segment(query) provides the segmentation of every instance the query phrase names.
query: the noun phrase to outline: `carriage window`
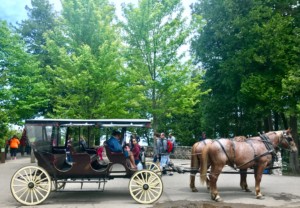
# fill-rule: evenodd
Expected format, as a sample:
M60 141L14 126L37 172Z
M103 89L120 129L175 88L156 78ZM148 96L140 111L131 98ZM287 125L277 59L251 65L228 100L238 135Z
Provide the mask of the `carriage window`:
M60 127L59 135L57 143L57 146L61 146L61 147L63 146L64 147L66 143L66 137L67 131L67 127Z
M51 134L52 128L51 130L48 137L48 129L46 129L50 126L43 126L27 125L26 128L27 135L28 139L31 144L33 148L36 148L41 151L50 151L51 149Z

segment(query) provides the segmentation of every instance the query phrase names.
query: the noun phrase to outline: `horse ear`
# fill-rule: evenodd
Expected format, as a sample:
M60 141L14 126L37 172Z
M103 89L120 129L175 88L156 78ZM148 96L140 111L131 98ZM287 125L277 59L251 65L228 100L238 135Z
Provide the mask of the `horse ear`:
M292 129L289 127L286 131L288 134L291 133Z

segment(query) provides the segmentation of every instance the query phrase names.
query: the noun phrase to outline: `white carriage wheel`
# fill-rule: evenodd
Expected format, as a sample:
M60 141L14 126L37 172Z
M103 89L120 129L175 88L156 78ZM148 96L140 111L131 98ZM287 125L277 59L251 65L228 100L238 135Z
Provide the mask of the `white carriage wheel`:
M22 204L27 205L35 205L39 204L45 200L48 196L51 190L51 179L48 173L43 168L36 166L27 166L18 170L13 176L11 180L10 186L11 192L15 199Z
M129 187L130 193L134 200L142 204L150 204L156 201L161 197L163 190L163 184L161 178L157 174L152 171L146 170L142 170L137 172L131 177L129 184Z
M156 163L152 162L146 162L146 169L154 172L161 177L162 176L162 172L160 168Z

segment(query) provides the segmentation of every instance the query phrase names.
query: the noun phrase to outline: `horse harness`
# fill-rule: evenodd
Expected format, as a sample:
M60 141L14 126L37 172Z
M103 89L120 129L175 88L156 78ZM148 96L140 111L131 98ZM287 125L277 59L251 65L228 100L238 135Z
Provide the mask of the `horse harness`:
M261 134L263 135L260 135L261 140L264 144L267 150L268 151L260 155L256 155L255 150L251 141L252 140L246 140L245 142L250 145L254 152L254 158L251 160L237 167L235 163L235 144L233 139L230 139L231 143L232 141L233 155L233 160L230 159L228 154L223 144L218 140L216 140L219 144L229 161L230 164L229 165L236 170L245 165L253 161L257 161L260 157L267 156L265 155L271 154L272 158L272 164L275 159L276 161L276 155L275 150L269 138L266 134Z

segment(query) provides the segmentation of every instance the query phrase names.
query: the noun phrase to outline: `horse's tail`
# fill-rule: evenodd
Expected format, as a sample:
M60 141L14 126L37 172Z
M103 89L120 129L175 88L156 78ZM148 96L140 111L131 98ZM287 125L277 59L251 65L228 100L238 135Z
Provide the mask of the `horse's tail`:
M191 154L191 169L199 169L199 165L197 152L196 152L198 144L197 142L196 145L195 143L192 147Z
M208 153L210 146L210 144L207 144L202 151L201 159L202 159L201 163L200 164L200 180L203 185L206 181L207 176L208 160Z

